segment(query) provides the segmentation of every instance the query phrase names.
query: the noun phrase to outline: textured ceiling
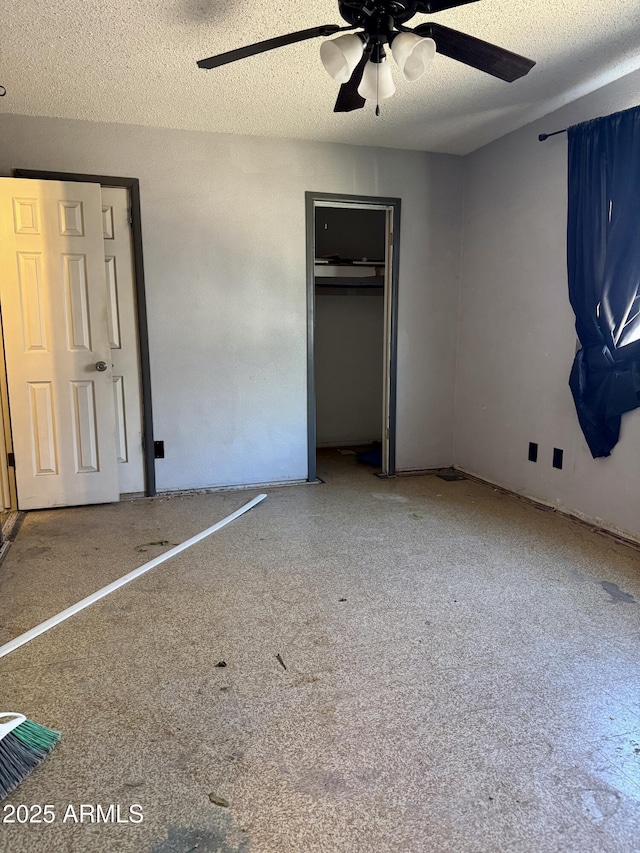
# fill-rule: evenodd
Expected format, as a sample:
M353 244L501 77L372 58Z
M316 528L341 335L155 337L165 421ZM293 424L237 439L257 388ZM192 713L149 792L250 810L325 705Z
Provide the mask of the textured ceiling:
M527 77L509 84L439 55L427 73L417 82L407 84L394 69L398 92L382 105L382 115L377 119L370 104L358 112L335 115L332 111L338 86L325 72L319 60L320 39L302 42L209 71L197 69L196 60L253 42L320 24L342 23L335 0L278 0L268 3L243 0L0 0L2 15L0 82L8 92L0 101L0 112L61 117L218 132L287 137L464 154L615 78L640 67L640 18L637 0L538 0L483 0L429 17L418 15L409 23L414 25L431 19L534 59L538 63Z

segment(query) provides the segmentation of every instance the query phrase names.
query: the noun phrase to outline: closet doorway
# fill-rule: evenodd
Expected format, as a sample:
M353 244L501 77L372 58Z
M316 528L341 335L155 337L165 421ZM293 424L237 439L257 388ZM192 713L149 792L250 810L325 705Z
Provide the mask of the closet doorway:
M396 378L398 277L400 199L322 194L308 192L306 196L308 327L308 480L316 480L316 450L322 448L354 449L382 477L395 474Z

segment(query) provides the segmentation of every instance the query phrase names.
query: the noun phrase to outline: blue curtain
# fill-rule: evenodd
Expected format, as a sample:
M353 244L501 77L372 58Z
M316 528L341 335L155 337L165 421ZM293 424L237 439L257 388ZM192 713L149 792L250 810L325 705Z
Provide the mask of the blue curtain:
M581 427L593 457L608 456L618 440L622 414L640 406L640 106L625 111L569 127L567 259L570 302L576 315L576 330L581 346L576 354L569 382Z

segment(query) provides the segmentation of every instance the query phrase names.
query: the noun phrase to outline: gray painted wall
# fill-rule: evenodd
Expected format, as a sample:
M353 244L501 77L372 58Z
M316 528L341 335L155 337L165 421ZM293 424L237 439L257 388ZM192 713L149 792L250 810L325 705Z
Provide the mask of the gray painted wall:
M303 479L307 477L306 363L305 190L402 198L402 216L399 304L397 465L402 470L444 465L452 463L452 424L458 301L463 167L461 158L415 152L167 130L56 119L3 115L0 119L0 175L9 176L13 167L139 177L140 182L149 321L155 436L165 441L166 458L156 463L159 490Z
M328 446L345 443L362 444L382 439L384 314L384 297L381 291L363 295L316 295L315 310L315 367L318 446Z
M567 381L575 349L574 317L568 301L566 268L567 140L564 134L540 143L536 135L633 106L640 100L640 72L634 73L466 157L463 271L456 399L455 463L466 470L523 493L640 537L640 410L624 415L621 440L609 458L593 460L580 431ZM564 468L560 471L551 468L553 447L564 448ZM527 461L528 441L539 442L539 460L536 465Z

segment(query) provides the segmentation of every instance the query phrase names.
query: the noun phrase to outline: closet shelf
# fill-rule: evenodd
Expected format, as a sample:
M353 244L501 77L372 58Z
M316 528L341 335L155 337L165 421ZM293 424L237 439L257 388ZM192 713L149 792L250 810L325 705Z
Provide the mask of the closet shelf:
M348 262L342 261L338 262L331 260L315 264L315 285L319 292L331 288L367 289L365 290L380 289L384 286L384 264L372 262Z

